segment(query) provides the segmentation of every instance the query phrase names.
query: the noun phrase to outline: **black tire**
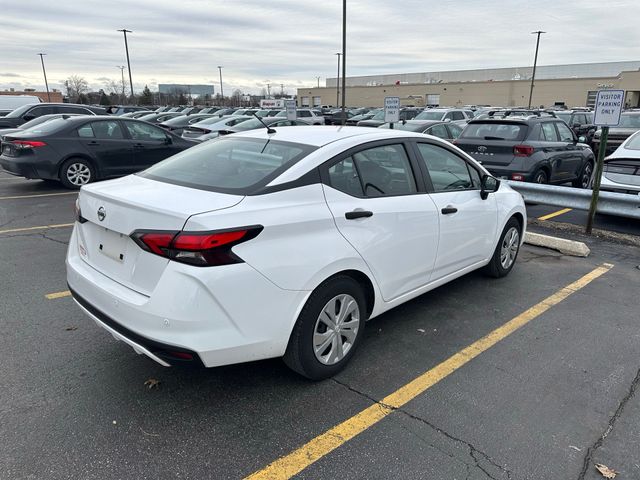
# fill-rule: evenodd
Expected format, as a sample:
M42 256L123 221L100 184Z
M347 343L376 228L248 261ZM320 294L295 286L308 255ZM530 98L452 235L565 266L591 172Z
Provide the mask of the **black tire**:
M283 359L287 366L301 375L313 380L319 380L331 377L343 369L352 357L360 342L362 337L366 320L366 302L362 287L351 277L344 275L340 275L329 279L316 288L307 301L300 314L294 327ZM316 328L319 324L320 315L330 301L341 295L348 295L357 303L359 322L355 337L348 350L340 360L332 364L321 363L314 350L314 336ZM333 349L333 342L326 347ZM326 333L332 334L327 327ZM339 337L341 342L344 337Z
M495 278L500 278L506 276L512 269L516 261L520 246L520 238L522 234L522 229L518 220L514 217L509 219L502 232L500 238L490 262L484 268L484 272L488 275ZM501 262L502 247L509 241L508 234L509 236L514 228L515 228L518 234L517 248L511 262L506 266Z
M542 169L538 169L535 173L533 177L533 183L543 184L547 184L549 181L548 175L546 171Z
M593 169L594 163L592 160L587 160L579 176L572 182L572 186L576 188L580 188L584 189L589 188L591 177L593 173Z
M83 185L87 184L95 180L95 170L88 160L81 158L70 158L64 162L60 169L59 176L60 181L65 188L70 189L77 190Z

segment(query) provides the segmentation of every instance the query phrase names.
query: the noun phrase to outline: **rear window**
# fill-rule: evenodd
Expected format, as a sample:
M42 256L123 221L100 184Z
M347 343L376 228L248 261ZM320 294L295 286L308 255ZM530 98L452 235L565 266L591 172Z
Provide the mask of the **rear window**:
M247 194L264 185L317 148L301 144L262 139L224 137L216 139L186 150L138 174L143 177L189 187L226 193Z
M43 134L47 134L58 131L68 125L68 120L63 118L57 118L45 122L28 129L30 133Z
M620 128L640 128L640 114L626 114L628 115L623 114L620 118L620 122L618 126Z
M519 124L496 122L488 122L486 123L471 123L467 125L460 136L460 138L470 138L488 140L510 140L519 141L524 140L528 126Z
M436 121L442 120L443 115L444 111L433 110L431 111L424 111L418 114L415 118L415 119L420 120L438 120Z
M633 134L629 139L625 145L624 148L634 150L640 150L640 135L636 134Z

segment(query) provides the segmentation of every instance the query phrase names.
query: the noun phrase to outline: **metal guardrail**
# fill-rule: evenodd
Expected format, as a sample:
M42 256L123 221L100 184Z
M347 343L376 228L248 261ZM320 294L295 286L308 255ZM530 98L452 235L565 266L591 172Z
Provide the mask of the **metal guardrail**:
M592 190L524 182L501 180L523 195L526 202L583 210L589 211L592 194ZM597 209L597 213L636 219L640 219L640 195L600 191Z

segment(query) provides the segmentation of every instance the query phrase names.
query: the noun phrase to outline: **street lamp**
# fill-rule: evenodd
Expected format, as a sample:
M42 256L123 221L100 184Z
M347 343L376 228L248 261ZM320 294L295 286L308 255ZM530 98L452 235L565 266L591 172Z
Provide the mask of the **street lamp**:
M320 85L320 78L322 77L318 76L316 77L317 79L317 86L319 89Z
M220 87L221 102L223 101L224 97L223 91L222 74L222 66L217 66L218 70L219 68Z
M340 105L339 95L340 73L340 58L342 54L343 53L336 53L338 59L337 64L337 69L336 90L336 108Z
M122 100L123 104L126 103L125 90L124 70L127 67L123 66L116 66L117 69L118 67L121 71L121 75L122 95Z
M346 96L346 0L343 0L343 14L342 37L342 79L342 85L341 124L344 126L346 123L345 100Z
M36 55L40 55L43 72L45 83L47 94L48 103L49 102L51 102L50 98L50 94L47 80L45 67L44 63L43 56L47 54L44 53L39 53Z
M134 93L132 81L132 75L130 65L130 61L128 49L127 37L127 33L133 33L133 32L126 29L120 29L119 32L123 32L124 36L125 48L126 51L127 65L129 76L130 84L131 96L133 99Z
M528 108L531 108L533 90L534 86L535 77L537 62L538 53L540 40L540 35L548 32L540 31L531 32L531 34L536 34L537 36L536 46L535 53L533 68L532 76L531 80L530 93L529 97Z

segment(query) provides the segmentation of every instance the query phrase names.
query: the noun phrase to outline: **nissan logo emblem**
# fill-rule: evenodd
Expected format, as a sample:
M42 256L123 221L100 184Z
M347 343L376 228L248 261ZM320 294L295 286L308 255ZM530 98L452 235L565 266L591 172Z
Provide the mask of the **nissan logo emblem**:
M106 211L104 207L102 206L97 210L97 214L99 221L103 221L105 219L106 215Z
M479 152L485 152L487 151L487 147L485 146L478 146L477 149Z

